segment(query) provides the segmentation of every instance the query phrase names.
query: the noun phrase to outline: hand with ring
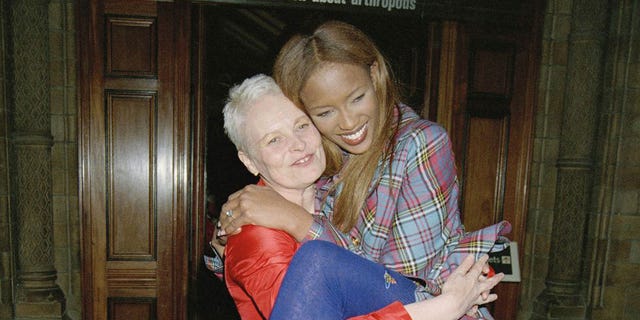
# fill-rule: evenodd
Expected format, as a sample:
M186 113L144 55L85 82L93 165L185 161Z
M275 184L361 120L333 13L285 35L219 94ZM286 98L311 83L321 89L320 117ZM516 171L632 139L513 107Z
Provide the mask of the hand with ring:
M222 227L222 221L223 217L221 214L221 218L218 221L216 227L217 231L216 236L218 238L223 237L227 234L226 233ZM233 210L229 209L224 212L224 216L225 216L229 219L233 218Z
M231 209L227 209L229 210L224 211L224 215L221 214L216 226L217 232L216 236L219 238L222 237L226 236L226 232L225 231L222 227L223 220L229 221L229 220L233 218L233 210Z
M478 261L474 261L473 255L468 255L458 267L447 279L442 288L442 296L446 296L453 297L458 305L457 308L461 315L465 314L476 318L479 306L495 301L498 295L489 293L504 277L503 272L490 277L483 276L483 271L488 260L488 255L481 256Z
M243 225L256 225L285 231L299 240L304 239L311 225L313 220L310 214L305 209L294 203L286 199L272 188L267 186L249 185L230 195L226 203L223 204L220 216L220 225L218 236L232 235L238 233Z

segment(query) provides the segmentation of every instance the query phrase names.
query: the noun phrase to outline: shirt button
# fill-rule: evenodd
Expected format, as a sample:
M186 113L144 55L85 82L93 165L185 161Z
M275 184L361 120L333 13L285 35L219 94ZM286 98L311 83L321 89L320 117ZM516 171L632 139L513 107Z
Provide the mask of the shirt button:
M357 247L360 245L360 239L356 237L351 236L352 244Z

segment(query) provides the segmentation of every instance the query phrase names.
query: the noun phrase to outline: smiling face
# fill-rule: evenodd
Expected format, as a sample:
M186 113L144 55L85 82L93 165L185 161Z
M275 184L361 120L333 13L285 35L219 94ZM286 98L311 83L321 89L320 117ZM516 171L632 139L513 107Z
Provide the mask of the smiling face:
M320 177L325 167L325 155L322 147L320 134L306 114L299 109L288 99L283 95L265 95L252 106L247 115L245 123L244 132L248 148L247 152L239 151L239 157L251 173L262 175L263 179L277 191L294 190L304 189L312 184Z
M304 85L300 93L300 97L307 111L318 129L323 135L346 151L353 154L361 154L367 151L371 147L379 125L379 104L371 77L375 65L369 68L351 64L329 63L315 71Z

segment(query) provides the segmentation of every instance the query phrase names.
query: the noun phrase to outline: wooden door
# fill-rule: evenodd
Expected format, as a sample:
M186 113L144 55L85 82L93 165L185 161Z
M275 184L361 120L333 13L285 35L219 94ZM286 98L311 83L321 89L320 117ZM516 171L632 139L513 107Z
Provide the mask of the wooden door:
M189 84L188 79L189 13L188 4L150 1L92 0L78 2L79 102L79 135L80 200L82 219L82 290L84 319L186 319L187 257L187 216L189 149Z
M470 27L458 22L446 22L432 25L432 42L440 45L430 47L431 56L437 56L438 68L432 74L430 84L437 87L437 97L430 97L427 101L430 107L426 114L437 115L437 120L447 128L453 143L461 186L461 209L463 221L467 230L472 231L502 220L509 220L514 230L507 236L518 243L520 265L522 265L527 198L527 188L531 148L536 76L538 67L535 35L528 30L503 30L476 26ZM519 282L502 282L495 290L500 299L489 307L496 319L516 319L520 289Z

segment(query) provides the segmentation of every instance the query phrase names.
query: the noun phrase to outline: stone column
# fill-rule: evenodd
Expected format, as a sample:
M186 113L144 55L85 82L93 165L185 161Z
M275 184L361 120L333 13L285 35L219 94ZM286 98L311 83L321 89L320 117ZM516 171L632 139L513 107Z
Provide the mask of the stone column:
M57 273L54 266L52 192L51 148L52 144L49 95L49 50L48 27L48 0L16 0L11 2L10 10L13 71L13 101L11 137L12 146L11 161L13 203L12 208L16 221L17 269L18 278L15 311L16 317L37 317L43 319L61 319L64 311L64 300L62 292L56 283Z
M586 218L590 208L596 131L600 108L603 76L603 60L607 34L608 1L604 0L573 1L571 31L569 38L568 59L565 87L559 155L557 163L557 183L549 264L546 280L546 288L535 301L532 319L585 319L587 303L581 289L586 226Z

